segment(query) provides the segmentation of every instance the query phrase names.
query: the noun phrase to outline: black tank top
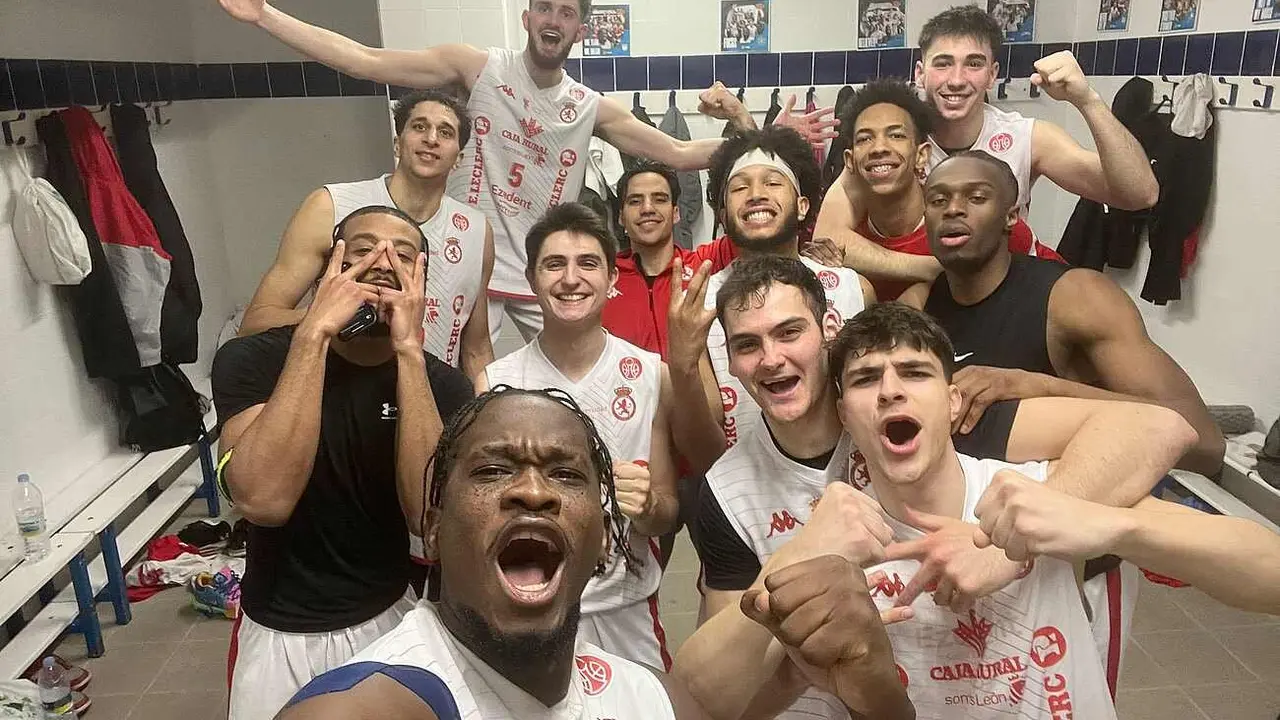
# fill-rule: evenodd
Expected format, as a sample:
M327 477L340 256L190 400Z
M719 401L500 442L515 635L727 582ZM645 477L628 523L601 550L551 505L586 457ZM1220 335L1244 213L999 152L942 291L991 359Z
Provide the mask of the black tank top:
M971 306L960 305L953 300L946 274L940 275L932 287L924 309L942 325L953 343L957 370L971 364L1023 370L1058 376L1049 358L1046 336L1049 298L1054 285L1070 267L1053 261L1014 254L1006 277L990 296Z

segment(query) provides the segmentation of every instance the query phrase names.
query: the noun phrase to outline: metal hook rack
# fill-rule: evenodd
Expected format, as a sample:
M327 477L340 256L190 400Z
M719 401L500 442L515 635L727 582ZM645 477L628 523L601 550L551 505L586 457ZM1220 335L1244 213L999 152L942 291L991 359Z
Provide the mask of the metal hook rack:
M1254 85L1265 89L1264 98L1260 101L1256 99L1251 102L1254 107L1265 109L1271 109L1272 105L1273 97L1275 86L1262 83L1260 79L1255 77L1251 80Z
M1239 83L1234 83L1228 82L1224 76L1217 76L1217 83L1230 87L1227 99L1219 98L1218 103L1224 106L1235 107L1237 103L1239 87Z
M5 146L20 146L25 145L27 141L26 137L20 135L15 138L11 127L12 123L25 120L27 116L25 112L19 112L17 116L15 117L0 121L0 129L1 127Z
M161 109L169 107L174 103L171 99L162 103L148 103L147 108L153 111L153 123L158 126L167 126L172 122L172 118L167 119L163 119L161 115Z

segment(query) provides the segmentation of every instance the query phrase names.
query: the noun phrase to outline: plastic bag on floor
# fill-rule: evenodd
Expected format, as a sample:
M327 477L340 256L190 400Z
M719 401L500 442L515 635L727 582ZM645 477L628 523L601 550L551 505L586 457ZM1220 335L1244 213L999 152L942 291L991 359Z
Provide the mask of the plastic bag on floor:
M42 720L45 716L39 700L39 690L36 684L26 680L9 680L0 682L0 720Z

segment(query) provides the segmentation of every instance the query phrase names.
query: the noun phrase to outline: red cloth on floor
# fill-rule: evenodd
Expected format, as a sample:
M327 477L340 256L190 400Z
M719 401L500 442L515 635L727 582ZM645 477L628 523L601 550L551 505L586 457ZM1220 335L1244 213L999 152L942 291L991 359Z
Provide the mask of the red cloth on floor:
M147 599L168 588L177 586L164 568L156 567L148 568L145 562L138 568L136 583L128 586L126 592L130 602L137 602ZM176 535L166 535L154 539L149 543L145 560L163 562L173 560L185 554L200 556L199 549L191 545L181 542ZM135 578L129 578L132 582Z

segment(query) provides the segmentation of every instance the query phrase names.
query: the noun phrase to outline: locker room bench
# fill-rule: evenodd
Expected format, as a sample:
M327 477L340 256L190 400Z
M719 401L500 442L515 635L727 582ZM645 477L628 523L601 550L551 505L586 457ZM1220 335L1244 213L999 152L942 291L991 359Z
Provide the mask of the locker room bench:
M210 517L219 515L219 500L214 480L211 446L216 440L216 428L198 441L186 446L149 453L117 450L76 479L72 488L47 501L46 518L53 548L49 557L37 563L20 562L0 578L0 619L16 619L31 598L38 596L42 607L0 650L0 678L16 678L67 630L84 634L89 656L98 657L105 652L96 605L99 600L111 600L117 625L130 623L131 615L122 568L195 497L205 499ZM117 519L142 496L149 498L146 506L124 529L117 531ZM68 570L72 581L59 592L52 583L63 569ZM84 552L96 537L102 553L90 563ZM206 428L215 426L212 410L205 418ZM170 484L161 490L160 483L172 478Z

